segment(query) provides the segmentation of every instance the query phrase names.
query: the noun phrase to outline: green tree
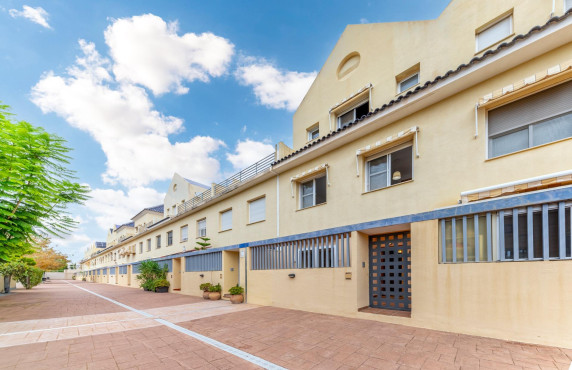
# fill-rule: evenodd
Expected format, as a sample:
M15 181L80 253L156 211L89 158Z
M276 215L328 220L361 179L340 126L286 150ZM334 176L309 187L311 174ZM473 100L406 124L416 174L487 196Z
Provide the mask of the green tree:
M52 235L60 237L70 233L77 224L70 216L67 207L72 204L82 204L88 197L88 188L74 181L74 172L68 169L70 148L66 146L65 140L23 121L13 122L7 110L8 106L0 106L0 262L16 260L25 254L33 253L34 240Z

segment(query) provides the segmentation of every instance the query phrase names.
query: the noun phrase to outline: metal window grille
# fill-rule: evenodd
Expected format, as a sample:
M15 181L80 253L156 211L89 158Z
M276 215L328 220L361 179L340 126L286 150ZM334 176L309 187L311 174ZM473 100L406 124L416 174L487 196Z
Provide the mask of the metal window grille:
M164 259L166 260L161 260L157 261L161 268L162 267L165 265L169 266L168 267L168 272L172 272L172 259Z
M191 271L195 272L204 271L222 271L222 252L214 252L192 256L187 256L185 259L185 271Z
M289 269L298 268L323 268L350 267L350 233L339 234L307 239L298 240L254 247L251 247L251 270L259 270Z
M483 262L500 261L528 261L535 260L568 259L572 258L572 208L569 203L559 202L501 210L497 212L490 212L440 220L440 260L444 263Z

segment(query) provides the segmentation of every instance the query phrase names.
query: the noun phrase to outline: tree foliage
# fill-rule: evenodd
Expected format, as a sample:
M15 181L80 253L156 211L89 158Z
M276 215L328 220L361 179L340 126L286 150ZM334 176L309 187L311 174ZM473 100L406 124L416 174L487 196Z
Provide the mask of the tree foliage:
M4 276L10 276L18 281L23 284L26 289L30 289L35 286L41 283L44 271L38 268L29 265L23 262L9 262L7 263L0 264L0 274Z
M50 235L61 237L70 233L77 224L65 209L72 204L81 204L87 199L88 188L74 181L74 172L68 169L70 148L66 146L65 140L23 121L13 122L7 106L0 106L0 261L10 261L32 252L34 238Z
M69 261L67 256L53 249L49 244L49 240L45 239L38 244L36 252L28 256L33 259L36 263L36 267L37 267L45 271L50 271L61 270L66 268Z

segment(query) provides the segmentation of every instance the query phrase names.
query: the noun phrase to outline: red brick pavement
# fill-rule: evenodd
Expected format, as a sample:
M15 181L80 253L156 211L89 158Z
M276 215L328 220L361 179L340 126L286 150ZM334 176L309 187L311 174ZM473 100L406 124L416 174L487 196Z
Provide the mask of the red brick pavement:
M10 294L0 296L0 322L45 319L97 314L122 312L127 310L119 306L76 288L71 287L66 283L62 281L52 281L30 290L20 289L13 290Z
M0 369L170 369L259 369L251 364L228 353L212 347L166 327L161 327L126 331L118 333L90 336L73 339L23 345L0 349Z
M137 309L148 309L171 306L189 304L200 302L204 302L203 298L175 293L161 293L147 292L140 289L115 285L80 282L73 282L77 285L109 298Z
M290 369L458 369L568 369L572 360L572 350L510 342L500 340L422 329L358 319L354 319L269 307L255 309L187 322L179 325L260 357L266 360Z

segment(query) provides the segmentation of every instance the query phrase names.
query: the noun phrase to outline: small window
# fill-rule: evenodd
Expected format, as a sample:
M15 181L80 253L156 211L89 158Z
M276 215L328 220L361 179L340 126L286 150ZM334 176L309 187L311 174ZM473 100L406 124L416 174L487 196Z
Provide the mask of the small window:
M398 83L398 93L404 92L405 91L418 84L419 82L419 73L416 73L402 80Z
M572 96L572 81L570 81L489 111L488 116L489 158L495 157L567 138L572 137Z
M311 141L316 139L319 138L319 126L315 126L310 128L307 130L308 141Z
M249 202L249 223L252 223L261 221L265 220L265 197L263 197Z
M167 246L171 246L173 243L173 233L174 232L170 231L168 232L167 233Z
M147 239L147 251L151 251L151 239Z
M159 236L156 236L156 247L157 249L161 248L161 235L157 235Z
M300 184L300 208L302 209L310 207L321 204L326 202L326 190L327 186L326 175L315 178L306 182Z
M197 222L197 236L200 237L206 237L207 233L207 228L206 219L202 219L198 221Z
M493 45L509 36L514 32L512 31L513 25L513 18L512 14L495 23L482 30L477 32L476 37L476 51L478 52L483 50Z
M406 181L411 180L413 172L412 167L412 145L407 146L387 154L383 155L367 160L366 167L366 191L371 191L383 188Z
M231 230L232 228L232 209L225 211L220 214L220 218L221 226L220 230L222 231Z
M565 11L569 11L567 10L572 9L572 0L566 0L565 3Z
M180 233L181 239L180 237L181 242L186 242L188 239L188 225L186 225L182 227L181 226Z
M340 115L337 118L338 124L338 128L341 128L348 125L348 124L353 122L357 119L369 113L369 101L365 101L360 103L356 106Z

